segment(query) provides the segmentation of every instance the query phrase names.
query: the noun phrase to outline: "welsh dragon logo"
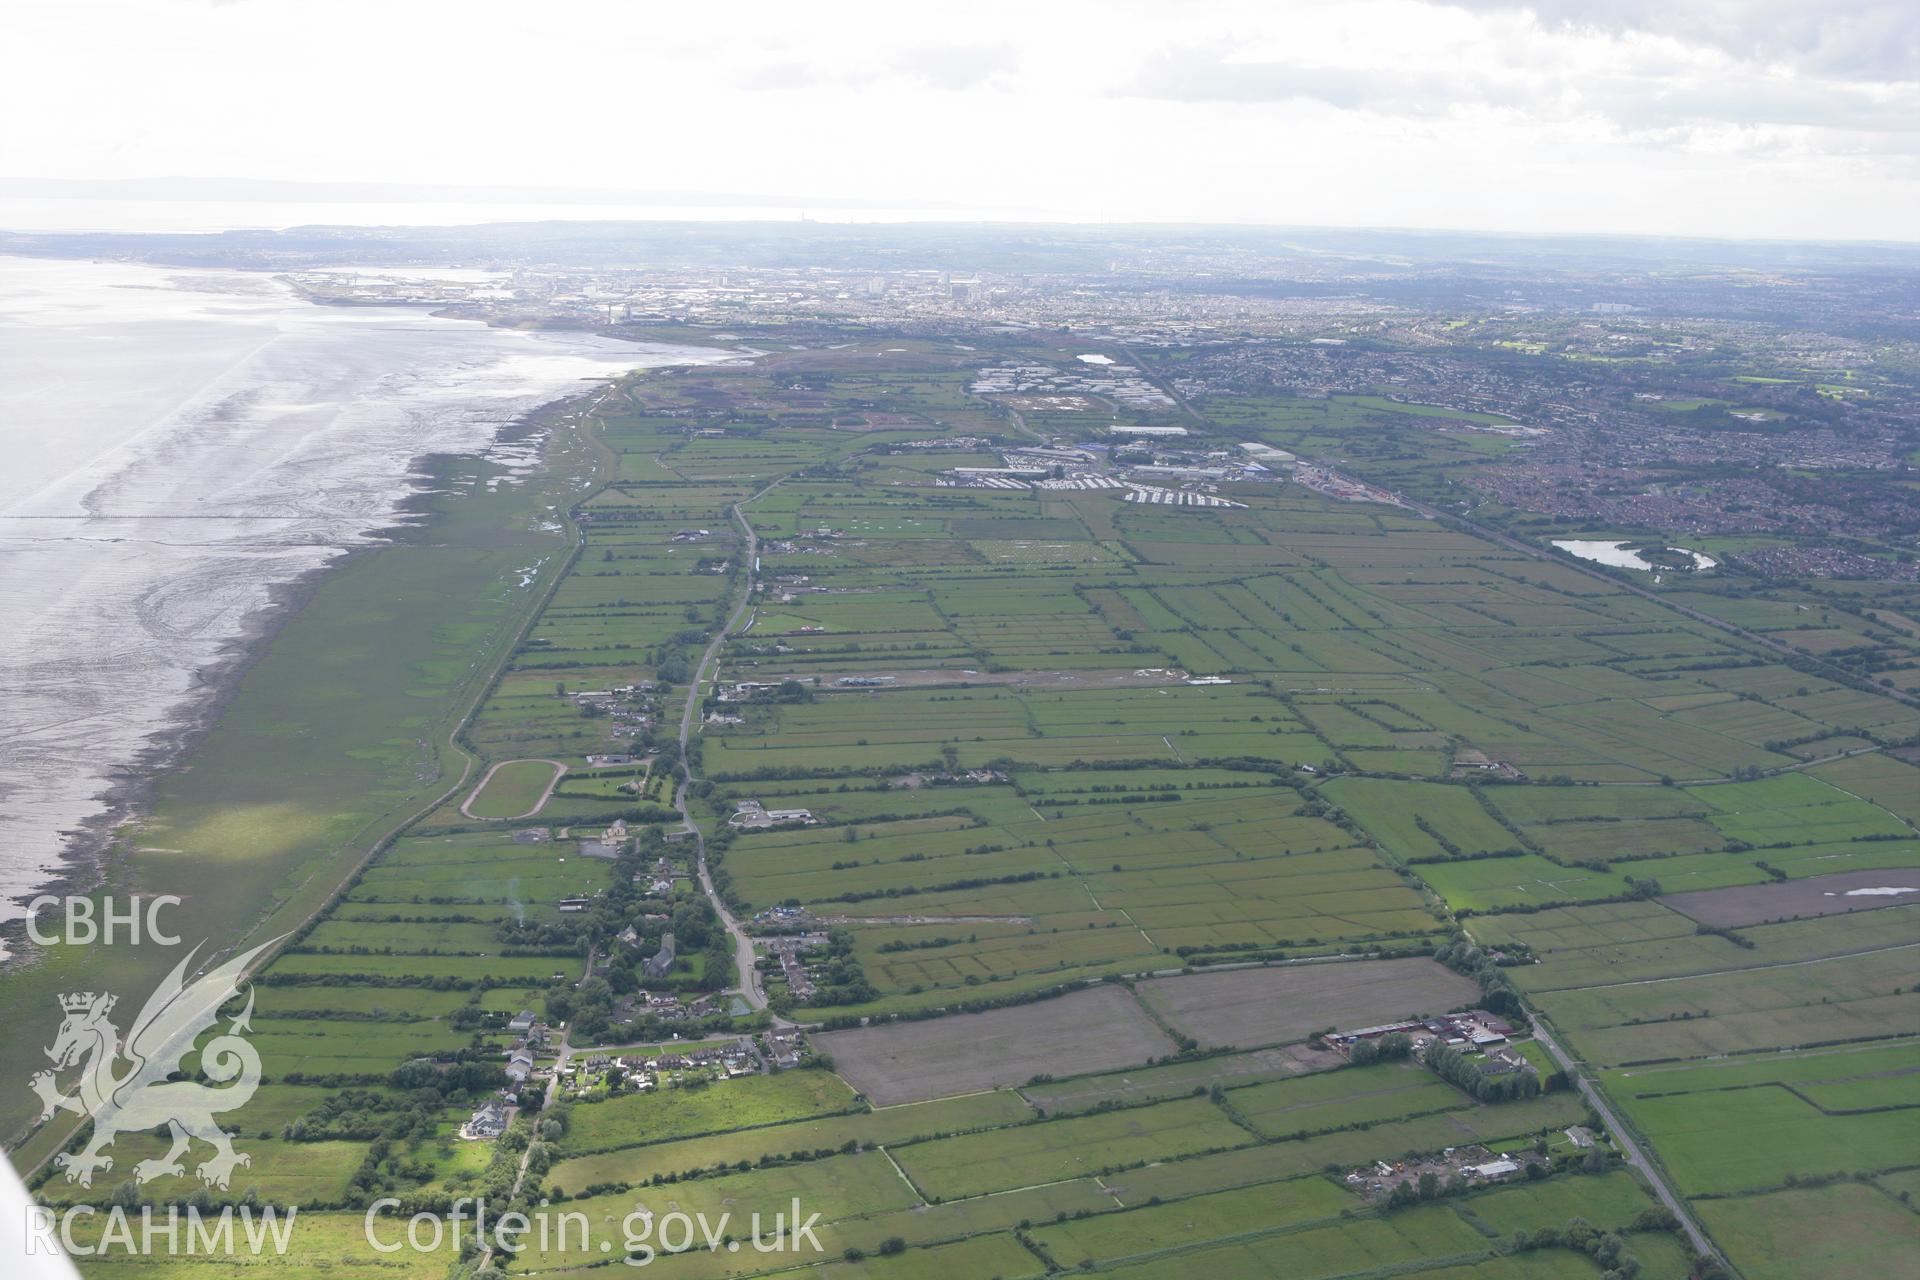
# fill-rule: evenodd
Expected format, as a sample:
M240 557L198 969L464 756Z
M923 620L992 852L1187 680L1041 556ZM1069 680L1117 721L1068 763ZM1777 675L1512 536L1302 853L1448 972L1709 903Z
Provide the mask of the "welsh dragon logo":
M114 1161L104 1151L121 1132L147 1132L166 1126L172 1145L162 1158L139 1161L133 1168L137 1184L186 1172L181 1160L196 1139L214 1147L214 1154L196 1168L197 1177L210 1186L226 1189L235 1167L250 1165L250 1157L232 1148L231 1136L216 1124L215 1113L239 1109L256 1093L262 1070L256 1049L245 1037L253 1009L253 992L225 1031L207 1042L200 1052L200 1072L221 1087L172 1078L200 1035L217 1023L221 1006L238 993L248 963L273 943L268 941L188 984L183 980L194 953L190 952L152 992L123 1041L110 1017L118 998L95 992L69 993L59 998L65 1016L53 1045L44 1051L55 1067L35 1073L29 1084L43 1101L42 1121L63 1109L93 1120L93 1132L84 1149L55 1156L68 1181L89 1188L95 1172L111 1170ZM81 1069L69 1092L62 1092L57 1074L77 1065Z

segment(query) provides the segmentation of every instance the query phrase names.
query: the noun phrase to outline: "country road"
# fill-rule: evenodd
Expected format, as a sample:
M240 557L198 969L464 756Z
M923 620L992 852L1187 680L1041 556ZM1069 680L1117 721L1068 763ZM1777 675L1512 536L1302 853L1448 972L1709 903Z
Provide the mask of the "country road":
M1660 1201L1678 1220L1696 1254L1714 1258L1721 1256L1693 1218L1689 1208L1667 1185L1659 1170L1648 1160L1598 1088L1580 1072L1578 1065L1536 1018L1533 1035L1546 1049L1602 1120L1629 1165L1640 1172Z
M744 536L743 563L746 569L746 588L706 648L690 680L679 729L681 780L675 792L675 804L695 844L697 873L702 889L722 923L734 940L735 962L740 978L740 994L754 1010L766 1010L769 1002L760 983L751 939L717 891L711 875L703 833L691 813L688 793L694 779L686 756L701 698L701 688L710 666L718 676L718 657L727 638L749 607L755 586L758 539L742 509L781 483L777 479L730 509ZM776 1015L775 1025L791 1025Z
M563 1070L569 1063L573 1053L570 1041L570 1030L565 1030L557 1049L555 1062L543 1092L542 1115L559 1099ZM534 1146L540 1141L537 1126L519 1160L509 1194L509 1200L518 1196L525 1181ZM474 1267L476 1271L492 1264L495 1249L496 1237L488 1237L484 1252ZM585 969L589 974L592 970L592 961L590 956Z

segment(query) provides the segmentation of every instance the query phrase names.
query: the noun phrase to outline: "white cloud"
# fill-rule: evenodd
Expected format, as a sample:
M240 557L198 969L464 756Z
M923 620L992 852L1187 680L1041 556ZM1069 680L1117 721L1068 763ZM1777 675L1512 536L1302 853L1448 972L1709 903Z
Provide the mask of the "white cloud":
M703 9L573 0L532 7L495 0L174 3L170 0L69 0L0 9L0 176L87 178L195 175L291 180L728 192L929 208L991 208L1015 216L1909 238L1920 223L1912 4L1852 3L1826 22L1822 5L1464 0L1126 2L977 0L962 9L748 0Z
M1500 12L1525 11L1557 29L1619 33L1640 32L1673 37L1690 44L1717 49L1739 60L1784 65L1807 74L1880 81L1912 81L1920 77L1920 7L1908 0L1653 0L1445 0L1463 9Z

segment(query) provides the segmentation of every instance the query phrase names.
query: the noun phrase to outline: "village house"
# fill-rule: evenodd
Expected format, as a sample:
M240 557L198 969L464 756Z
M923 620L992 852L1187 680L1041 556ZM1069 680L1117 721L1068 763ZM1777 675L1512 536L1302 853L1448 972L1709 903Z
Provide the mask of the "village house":
M774 1070L785 1070L799 1065L805 1046L803 1034L797 1027L776 1027L767 1031L762 1037L767 1061Z
M462 1130L462 1136L471 1140L495 1139L501 1136L508 1126L510 1115L504 1100L498 1097L491 1097L475 1110Z
M505 1072L509 1080L517 1084L524 1082L531 1076L536 1062L531 1051L525 1048L517 1048L511 1052Z
M628 827L623 819L616 819L598 839L582 839L578 845L581 856L611 860L619 857L624 850L629 838Z

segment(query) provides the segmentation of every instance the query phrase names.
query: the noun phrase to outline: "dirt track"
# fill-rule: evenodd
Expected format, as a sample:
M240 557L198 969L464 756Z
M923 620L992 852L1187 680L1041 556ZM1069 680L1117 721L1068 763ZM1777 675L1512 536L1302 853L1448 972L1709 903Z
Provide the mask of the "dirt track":
M561 762L547 759L530 758L496 762L491 766L461 804L460 811L463 816L479 821L518 821L535 816L543 809L560 781L567 771L567 766ZM553 766L554 773L536 803L527 811L517 815L496 818L473 814L469 808L486 787L498 770L507 766L522 763L538 763Z

